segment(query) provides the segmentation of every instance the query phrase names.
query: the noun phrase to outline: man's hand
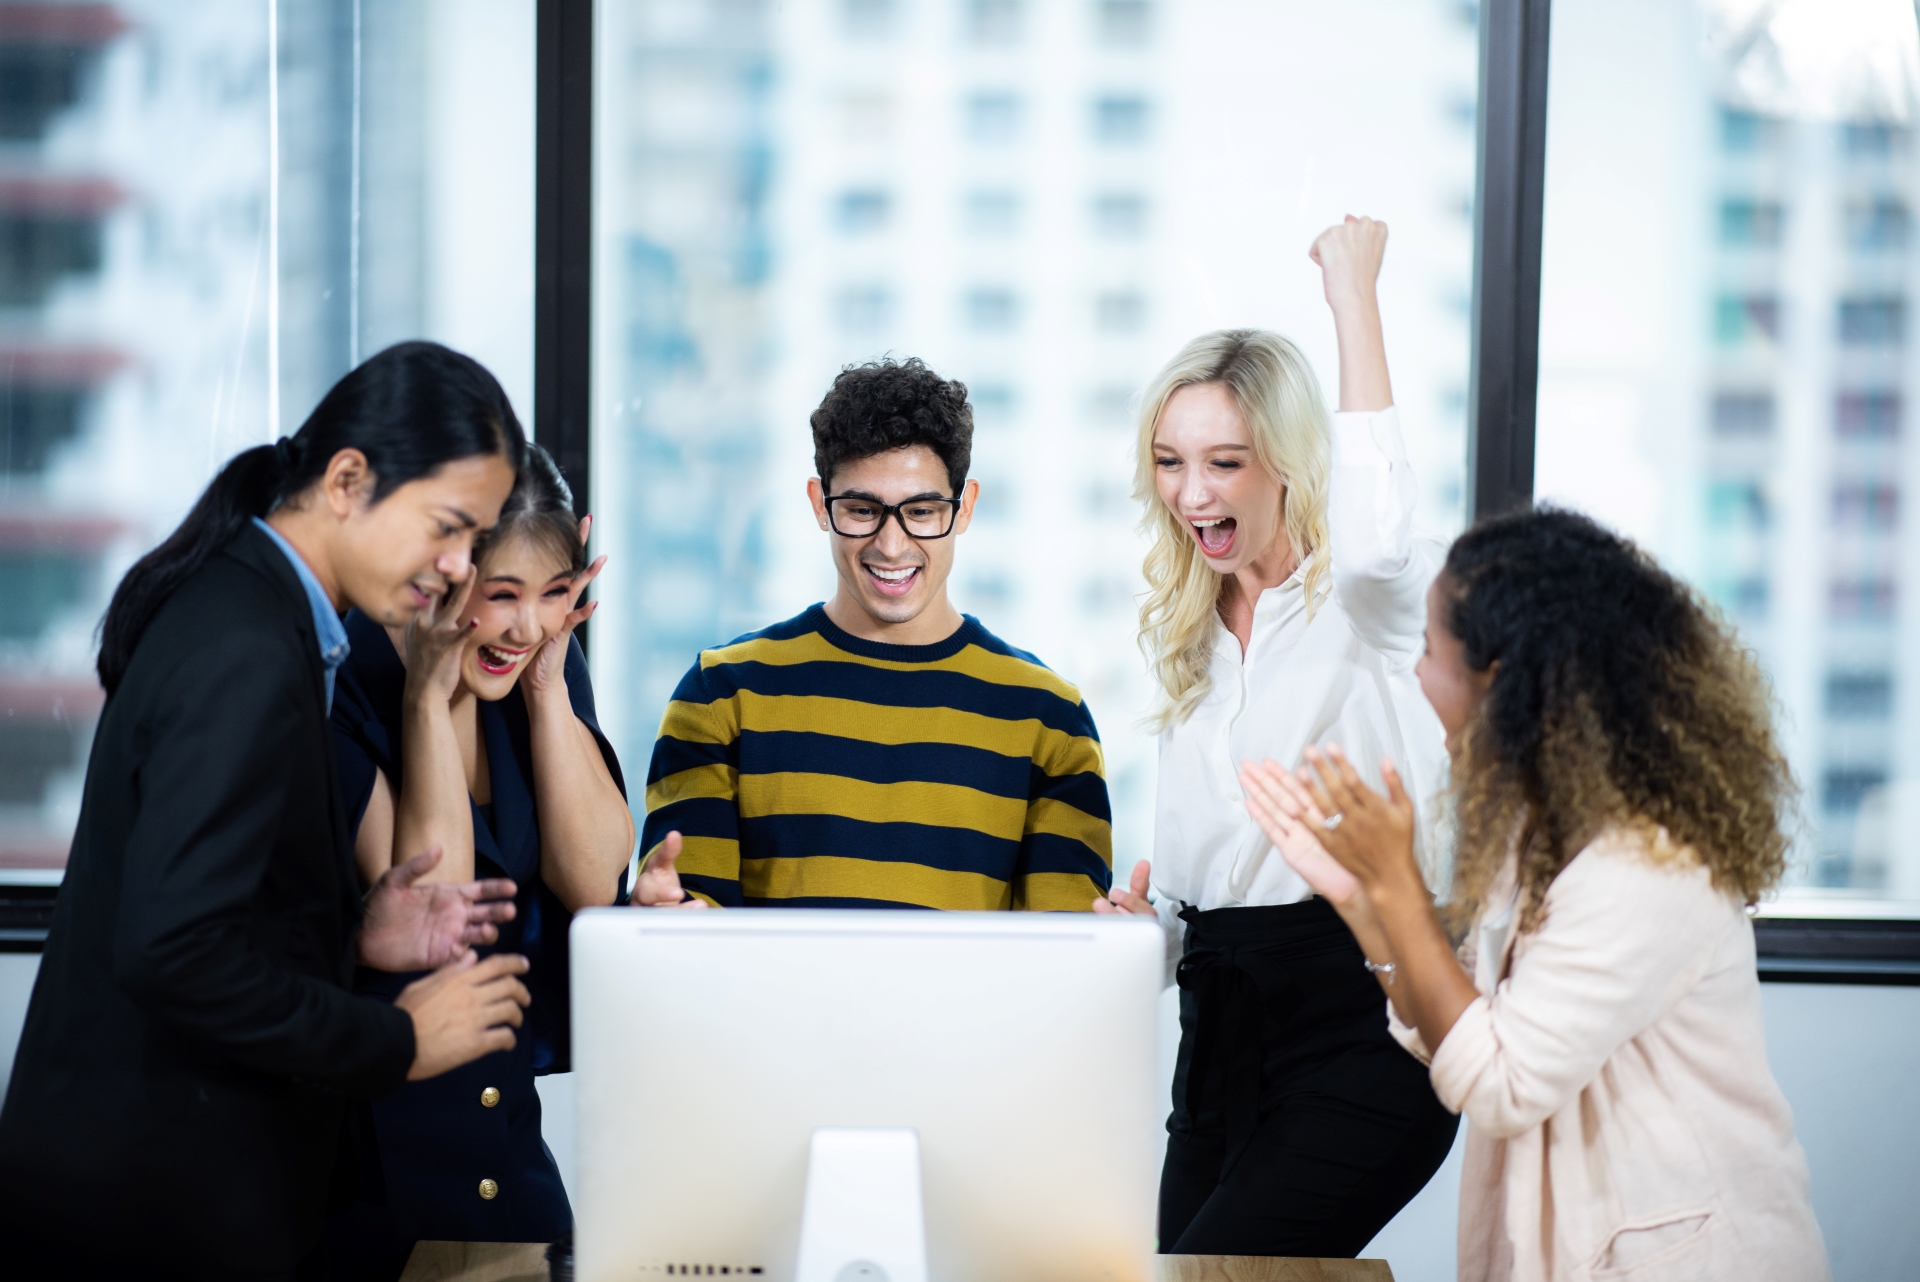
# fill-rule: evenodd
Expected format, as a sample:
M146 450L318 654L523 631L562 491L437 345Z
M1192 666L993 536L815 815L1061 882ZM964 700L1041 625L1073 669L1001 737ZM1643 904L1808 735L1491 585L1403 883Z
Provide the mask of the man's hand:
M431 975L406 986L394 1004L408 1013L414 1024L416 1055L407 1080L429 1079L490 1053L514 1048L514 1028L521 1026L531 995L518 977L530 969L526 957L500 953L480 962L470 949Z
M674 865L683 850L683 837L678 831L666 835L657 851L643 863L630 900L631 906L705 909L708 903L684 891Z
M1149 861L1141 860L1134 865L1127 887L1113 887L1106 898L1093 900L1093 912L1100 914L1126 914L1157 918L1157 912L1148 899L1150 875Z
M376 969L400 973L437 968L456 961L473 945L492 944L498 937L497 923L512 920L516 911L513 899L518 887L510 879L490 879L465 883L416 883L441 860L441 848L437 846L386 872L366 896L356 950L361 964Z

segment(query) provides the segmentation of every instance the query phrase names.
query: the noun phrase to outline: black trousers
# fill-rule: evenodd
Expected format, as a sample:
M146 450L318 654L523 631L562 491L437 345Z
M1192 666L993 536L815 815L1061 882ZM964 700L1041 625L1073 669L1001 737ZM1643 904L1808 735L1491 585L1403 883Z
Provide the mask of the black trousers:
M1182 1027L1159 1208L1159 1240L1162 1253L1353 1258L1427 1182L1449 1153L1459 1121L1434 1096L1425 1067L1400 1047L1387 1031L1386 1003L1350 931L1324 899L1282 906L1183 911L1187 945L1178 971Z

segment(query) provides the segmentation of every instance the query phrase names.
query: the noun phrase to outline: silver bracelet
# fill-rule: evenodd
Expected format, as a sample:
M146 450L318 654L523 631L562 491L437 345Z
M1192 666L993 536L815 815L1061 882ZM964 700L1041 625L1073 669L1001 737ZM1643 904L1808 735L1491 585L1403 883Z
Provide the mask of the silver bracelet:
M1367 972L1384 975L1386 984L1390 986L1394 983L1397 969L1396 963L1392 962L1377 964L1370 959L1362 959Z

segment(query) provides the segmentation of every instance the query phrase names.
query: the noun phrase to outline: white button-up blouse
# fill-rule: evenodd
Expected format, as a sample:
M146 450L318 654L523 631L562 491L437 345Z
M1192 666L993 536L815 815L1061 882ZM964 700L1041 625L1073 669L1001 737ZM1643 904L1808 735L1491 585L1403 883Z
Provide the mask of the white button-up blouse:
M1422 829L1445 784L1448 762L1442 728L1419 686L1414 667L1423 652L1427 589L1444 561L1443 545L1414 533L1415 485L1395 410L1334 415L1330 513L1331 588L1309 613L1302 571L1259 596L1244 658L1237 638L1217 622L1209 692L1185 721L1161 733L1151 882L1175 958L1184 932L1178 910L1287 904L1309 898L1313 891L1272 846L1245 808L1237 776L1242 761L1267 757L1294 768L1308 745L1339 744L1371 786L1380 787L1380 757L1391 757L1422 813Z

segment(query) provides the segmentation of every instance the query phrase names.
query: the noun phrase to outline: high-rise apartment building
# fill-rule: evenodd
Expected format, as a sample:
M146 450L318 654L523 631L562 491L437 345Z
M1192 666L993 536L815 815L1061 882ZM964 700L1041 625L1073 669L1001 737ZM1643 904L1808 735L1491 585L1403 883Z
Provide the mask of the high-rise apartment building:
M1705 487L1707 589L1752 639L1776 679L1788 714L1786 728L1813 825L1798 876L1809 886L1879 893L1915 876L1901 873L1895 838L1903 819L1920 818L1900 778L1917 768L1909 723L1920 711L1898 678L1902 654L1914 653L1900 547L1903 491L1909 493L1902 436L1912 367L1906 351L1914 165L1911 130L1891 121L1786 120L1728 102L1720 106L1714 138L1715 266Z
M0 652L0 868L58 872L68 851L100 689L93 673L94 632L117 578L180 519L217 467L236 451L294 431L323 393L357 361L398 339L437 336L493 367L524 414L529 407L532 357L532 0L123 0L55 3L0 3Z
M975 521L959 549L952 590L958 606L1071 678L1088 698L1107 748L1119 863L1150 853L1155 746L1140 724L1154 697L1134 636L1142 552L1133 488L1136 396L1155 370L1193 334L1221 325L1268 325L1299 338L1334 393L1332 330L1306 250L1314 233L1346 212L1379 214L1396 228L1386 283L1395 379L1431 526L1458 528L1463 470L1476 49L1472 6L1086 0L628 0L600 8L595 505L610 556L592 650L603 718L637 779L670 692L699 649L792 614L833 592L833 571L803 496L813 466L808 417L838 370L855 361L915 356L969 386L977 420L972 475L983 487ZM1374 53L1363 66L1325 56L1363 36Z

